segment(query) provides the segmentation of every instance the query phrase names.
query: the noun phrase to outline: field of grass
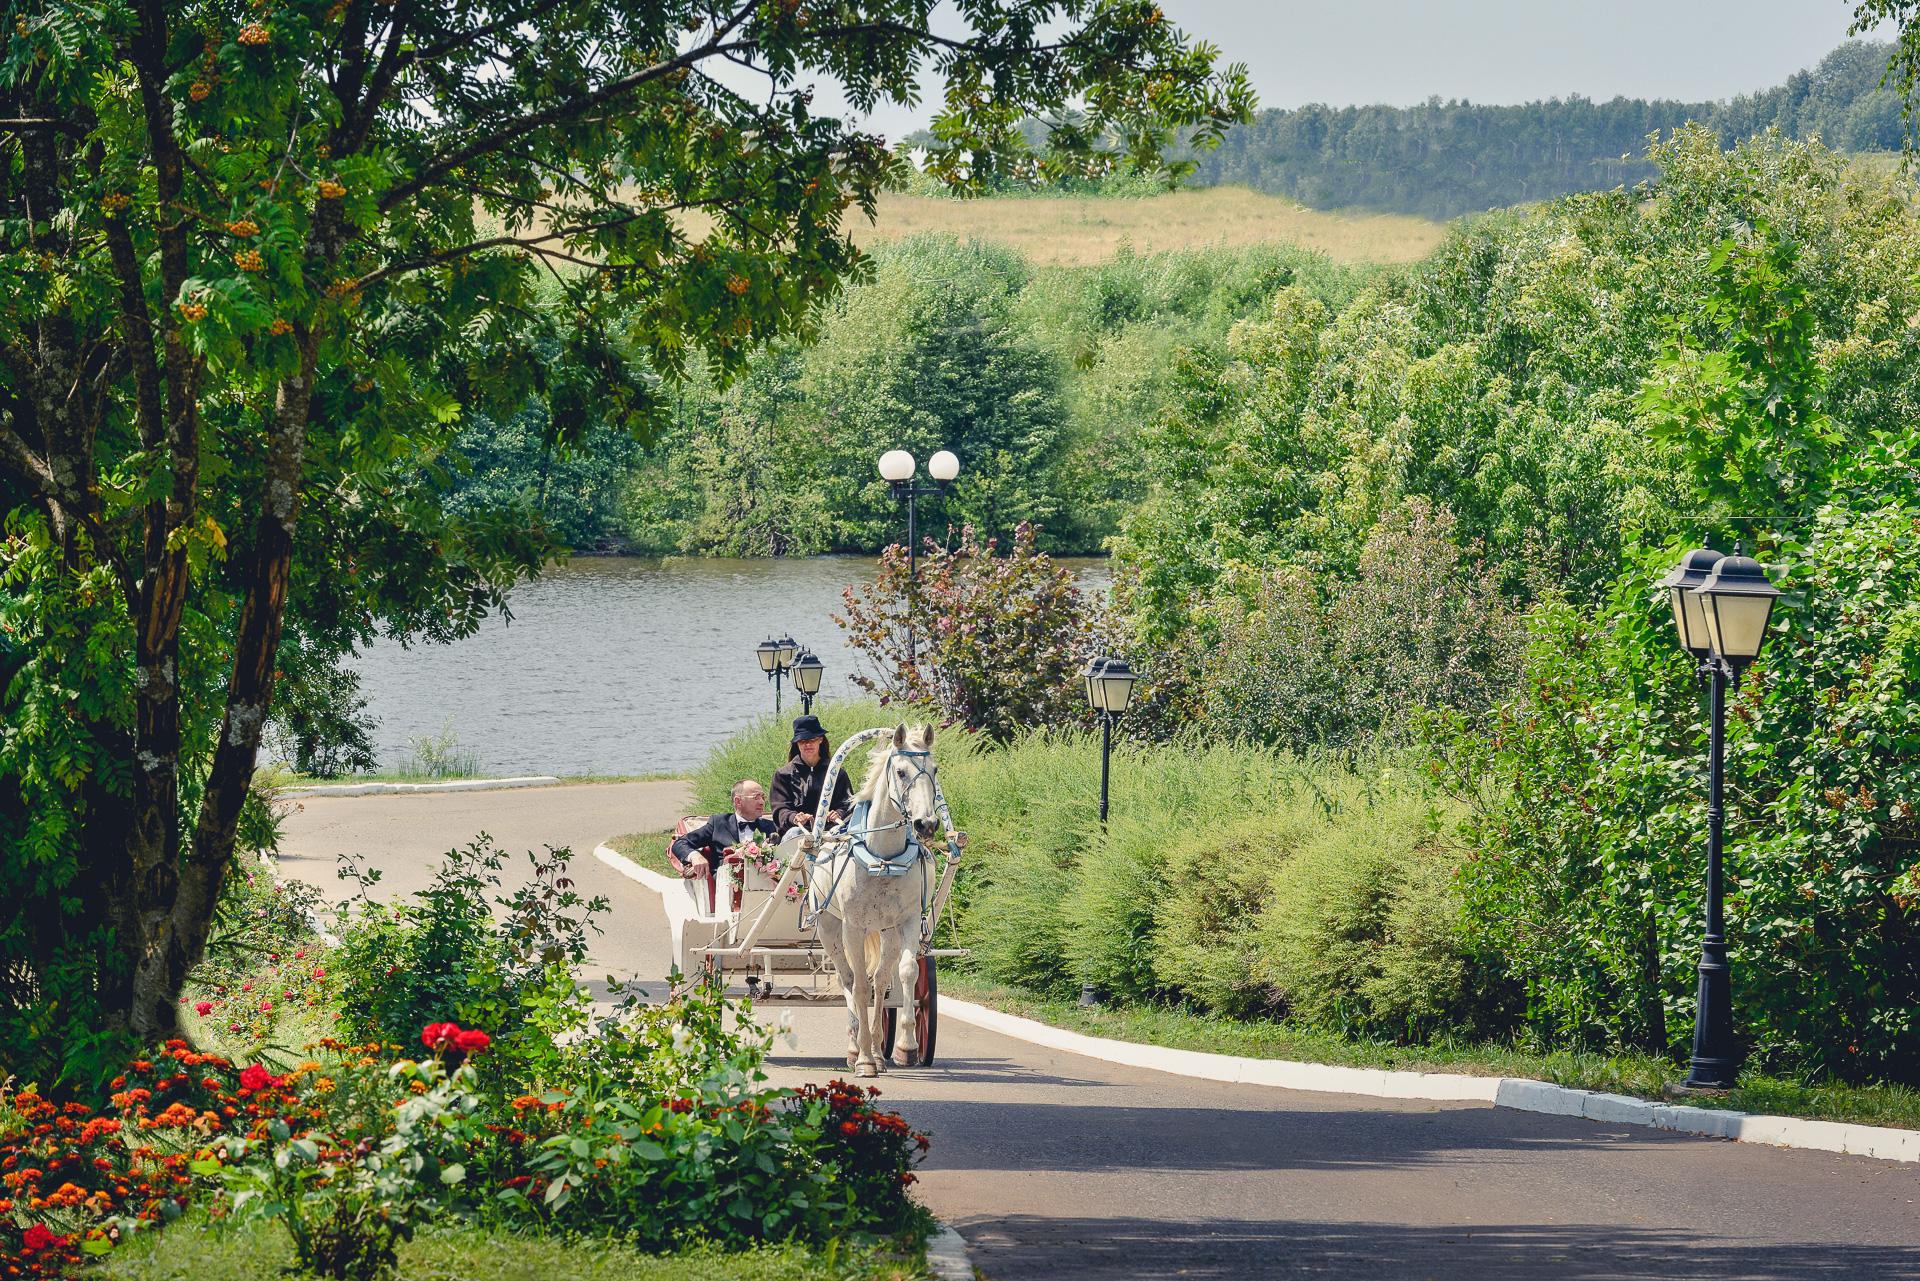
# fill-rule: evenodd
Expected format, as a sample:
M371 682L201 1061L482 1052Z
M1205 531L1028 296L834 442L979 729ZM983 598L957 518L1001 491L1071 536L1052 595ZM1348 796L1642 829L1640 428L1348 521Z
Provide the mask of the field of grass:
M855 239L867 246L930 232L1007 245L1039 265L1078 266L1108 261L1125 245L1140 253L1285 242L1323 253L1338 262L1401 263L1423 259L1447 234L1444 224L1409 215L1319 212L1285 199L1239 187L1217 187L1140 197L1035 197L960 199L890 193L881 199L875 225L856 222Z
M698 1251L676 1256L649 1255L616 1242L577 1238L515 1236L463 1228L426 1231L402 1247L392 1281L665 1281L914 1281L927 1275L918 1264L863 1250L814 1250L799 1246L777 1246L749 1252ZM230 1231L189 1222L129 1243L114 1253L99 1274L114 1281L255 1281L291 1273L293 1257L287 1234L277 1223Z

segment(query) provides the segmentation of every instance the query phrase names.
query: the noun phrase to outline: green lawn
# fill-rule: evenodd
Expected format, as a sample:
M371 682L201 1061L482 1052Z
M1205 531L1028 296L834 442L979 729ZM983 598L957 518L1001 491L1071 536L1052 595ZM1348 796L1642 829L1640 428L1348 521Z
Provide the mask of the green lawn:
M655 833L639 833L620 836L607 843L611 848L643 867L667 876L676 877L680 874L668 862L665 851L670 832L663 831Z
M1450 1043L1416 1046L1352 1040L1279 1022L1225 1020L1168 1007L1083 1007L943 973L940 986L945 993L1067 1029L1101 1037L1187 1050L1358 1067L1533 1078L1571 1087L1757 1113L1920 1129L1920 1091L1904 1087L1813 1084L1749 1073L1731 1093L1709 1096L1679 1092L1675 1085L1685 1074L1678 1065L1649 1056L1632 1054L1538 1053L1507 1045Z
M699 1251L675 1256L648 1255L616 1242L595 1239L504 1235L466 1228L428 1230L402 1248L393 1281L917 1281L927 1275L920 1264L857 1248L819 1250L796 1246L776 1246L748 1252ZM289 1274L294 1259L288 1237L278 1225L260 1225L237 1231L216 1229L191 1220L131 1242L113 1254L98 1274L119 1281L253 1281Z

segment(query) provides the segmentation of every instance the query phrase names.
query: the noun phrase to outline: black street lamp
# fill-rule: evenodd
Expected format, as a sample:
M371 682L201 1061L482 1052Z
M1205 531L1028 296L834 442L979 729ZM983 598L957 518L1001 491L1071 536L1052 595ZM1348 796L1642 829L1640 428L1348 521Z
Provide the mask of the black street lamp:
M1109 794L1109 767L1112 726L1128 707L1137 677L1124 660L1109 656L1099 656L1092 659L1083 675L1089 704L1099 717L1102 730L1102 767L1099 817L1103 825L1107 818Z
M776 699L775 706L777 714L781 707L781 681L786 674L794 668L799 645L790 635L777 639L770 638L757 646L755 650L756 657L762 670L774 684Z
M917 498L944 495L960 470L959 459L949 450L939 450L928 460L927 471L934 483L930 487L912 484L917 462L907 450L895 449L883 454L877 462L880 474L888 483L895 501L903 500L907 503L908 521L909 579L914 579L917 568ZM915 657L915 639L910 615L908 621L908 659L911 664Z
M1725 695L1760 652L1774 603L1780 595L1758 562L1737 552L1728 558L1704 548L1689 552L1664 581L1681 646L1700 661L1700 676L1710 689L1710 718L1706 926L1698 972L1694 1045L1686 1087L1692 1089L1731 1089L1736 1081L1740 1061L1733 1031L1730 978L1724 929L1722 881Z
M825 668L819 659L811 650L801 649L791 669L791 677L796 691L802 698L803 714L810 713L813 700L820 690Z

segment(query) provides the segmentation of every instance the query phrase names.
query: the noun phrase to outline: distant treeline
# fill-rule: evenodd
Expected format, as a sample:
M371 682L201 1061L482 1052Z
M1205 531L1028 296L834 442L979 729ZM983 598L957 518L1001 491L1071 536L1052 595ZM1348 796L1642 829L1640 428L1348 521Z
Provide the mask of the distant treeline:
M1707 125L1730 143L1773 127L1796 139L1818 135L1830 148L1850 152L1898 150L1902 143L1898 96L1879 87L1891 49L1886 43L1849 42L1776 88L1722 102L1690 103L1619 98L1601 104L1579 96L1513 106L1489 106L1435 98L1420 106L1336 108L1323 105L1261 112L1252 124L1231 130L1218 150L1198 156L1194 185L1241 184L1320 208L1366 207L1443 218L1581 191L1607 189L1653 176L1644 154L1647 135L1693 121Z

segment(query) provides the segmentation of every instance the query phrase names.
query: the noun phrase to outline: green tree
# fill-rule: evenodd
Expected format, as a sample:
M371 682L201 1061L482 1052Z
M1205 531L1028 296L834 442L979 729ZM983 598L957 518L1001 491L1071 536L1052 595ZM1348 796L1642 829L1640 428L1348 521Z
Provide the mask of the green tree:
M662 415L663 390L698 354L727 376L767 339L797 330L860 262L844 222L896 175L883 141L811 110L808 81L831 74L857 105L916 98L923 68L946 82L938 127L986 173L1019 115L1081 105L1094 133L1221 128L1249 110L1246 81L1142 0L964 1L958 33L931 30L925 0L747 3L522 0L452 7L362 0L301 0L254 12L197 0L8 0L0 76L0 464L11 488L4 575L9 625L4 847L11 898L0 1040L34 1076L90 1070L75 1054L92 1042L172 1034L181 981L201 956L271 701L290 600L325 642L468 627L548 550L515 513L451 513L443 457L466 410L518 411L549 367L575 372L604 420L644 431ZM745 96L714 77L719 65L761 71L766 89Z

